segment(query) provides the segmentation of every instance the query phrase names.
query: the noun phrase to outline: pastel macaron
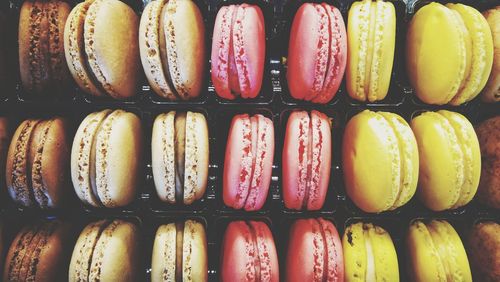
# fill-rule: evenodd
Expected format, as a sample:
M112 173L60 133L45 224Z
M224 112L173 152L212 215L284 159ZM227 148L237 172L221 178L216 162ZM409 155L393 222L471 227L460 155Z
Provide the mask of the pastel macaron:
M396 209L407 203L413 196L416 190L419 172L419 158L416 139L408 123L399 115L388 112L364 110L350 119L345 128L342 146L342 162L346 191L351 200L363 211L375 213Z
M218 96L225 99L233 100L237 98L254 98L260 93L264 72L265 50L266 46L265 41L265 24L263 14L259 6L243 3L245 4L223 6L219 10L216 17L213 33L211 57L211 76L213 85Z
M467 255L463 244L459 235L452 225L444 220L433 220L426 222L416 220L411 223L406 239L406 248L408 259L408 265L409 275L413 281L419 282L430 281L472 281L471 272Z
M221 258L220 280L223 282L234 281L265 281L276 282L280 281L278 259L273 236L267 224L261 221L232 221L227 226L222 243Z
M347 90L351 98L364 102L374 102L382 100L387 96L391 80L393 63L394 59L396 31L396 12L392 2L380 0L375 1L367 0L353 2L350 8L348 17L347 36L348 45L346 79Z
M158 227L154 241L151 264L151 282L170 281L207 281L208 277L207 262L207 242L205 229L202 223L194 220L188 220L180 222L165 224Z
M287 63L287 75L288 87L293 98L323 104L329 102L337 93L345 71L347 58L347 39L345 25L340 11L334 6L324 3L319 4L313 3L305 3L298 10L294 17L290 34Z
M48 119L27 119L20 124L14 134L8 150L5 175L8 193L13 201L22 207L38 207L44 209L61 207L66 199L68 194L69 174L68 167L70 155L69 125L65 119L58 117Z
M483 16L485 17L490 28L492 33L494 53L493 58L493 65L488 80L485 87L481 93L481 100L488 103L492 103L500 101L500 6L496 6L496 7L483 12Z
M481 160L480 149L477 136L471 123L466 117L461 114L445 110L434 112L425 112L413 118L411 126L417 140L420 164L417 194L426 207L434 211L440 211L459 208L469 203L475 195L478 187L481 169Z
M67 278L69 282L82 281L140 281L140 274L139 266L141 265L140 244L140 233L137 224L123 220L117 219L115 220L102 220L88 224L79 235L73 250L69 266L68 276Z
M282 186L285 208L296 210L318 210L322 208L325 201L329 183L330 175L332 153L331 149L332 143L332 122L330 118L323 113L314 110L310 112L304 111L293 111L289 116L287 122L282 155Z
M132 8L120 0L88 0L78 4L72 9L64 28L64 47L68 67L75 81L82 90L91 96L106 97L123 100L137 95L140 75L140 61L138 41L139 18Z
M348 226L345 231L342 240L345 269L345 281L399 281L399 269L397 252L390 234L384 228L370 223L358 222Z
M142 129L141 122L135 114L121 110L105 110L89 114L81 123L74 138L71 153L71 177L76 194L83 203L90 206L112 208L126 206L134 200L139 183L139 173L142 160Z
M152 163L152 169L156 192L161 201L171 204L183 204L188 205L193 203L203 197L205 193L208 178L209 156L209 138L207 122L205 117L202 113L192 112L183 112L169 111L171 112L161 114L156 117L153 125L151 145Z
M260 114L252 115L244 114L240 114L233 117L229 131L225 155L223 179L223 200L226 205L235 209L243 209L247 211L253 211L261 209L267 198L272 172L272 168L274 153L274 130L273 123L271 119Z
M141 61L148 81L155 93L161 97L171 100L186 100L198 97L201 93L203 83L206 57L205 52L205 28L201 12L195 2L190 0L180 0L170 1L161 0L149 2L144 9L141 17L139 29L139 44Z
M312 281L316 282L325 281L344 281L344 263L341 239L335 227L331 221L321 218L311 218L307 219L297 219L291 226L286 257L286 274L285 281L289 282Z
M490 28L486 20L478 10L467 5L450 3L443 5L432 1L418 10L413 17L408 28L406 47L406 60L410 81L415 90L417 97L425 103L438 105L449 104L456 106L472 100L479 94L486 84L492 68L493 58L493 41Z

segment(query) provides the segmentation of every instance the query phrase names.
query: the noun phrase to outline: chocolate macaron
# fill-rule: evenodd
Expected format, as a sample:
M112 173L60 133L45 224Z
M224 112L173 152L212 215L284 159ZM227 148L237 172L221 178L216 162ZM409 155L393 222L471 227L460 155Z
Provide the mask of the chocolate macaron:
M109 96L116 99L126 99L136 95L138 88L140 69L139 48L137 43L139 23L139 18L131 7L118 0L88 0L75 6L68 17L64 30L64 46L68 67L76 82L85 92L94 96Z
M53 118L48 120L30 119L26 120L20 124L13 136L8 152L6 167L6 181L9 194L12 199L18 204L25 207L39 206L41 208L55 208L61 206L68 191L67 186L69 178L68 172L69 156L68 126L65 120L61 118Z
M68 84L70 80L70 76L65 58L63 36L64 38L64 27L71 8L66 2L59 0L51 0L47 1L35 0L29 0L24 2L21 8L19 19L19 30L18 34L19 50L19 59L21 80L24 90L32 94L48 94L45 92L57 90L61 93Z
M172 111L157 116L153 125L153 130L151 143L153 176L157 194L161 201L173 204L179 203L188 205L203 197L207 186L209 159L209 145L208 128L205 116L201 113L189 112L178 112Z
M119 110L103 110L105 111L91 113L81 123L76 133L73 143L71 154L71 175L76 194L85 204L97 207L119 207L127 205L134 199L139 179L139 170L142 158L142 135L141 122L135 114Z
M151 281L207 281L208 272L207 271L207 245L205 228L202 223L192 220L187 220L184 222L172 223L160 226L157 230L154 242L151 266Z
M10 246L5 262L3 277L3 281L35 281L39 282L48 281L63 281L67 273L69 256L69 250L72 239L71 229L69 225L56 220L52 220L26 226L19 232Z
M139 30L139 46L142 63L147 78L154 92L161 97L171 100L188 100L199 96L202 89L206 58L205 49L205 29L201 12L193 0L158 0L151 2L146 6L142 15Z
M140 238L138 229L136 225L130 222L122 220L103 220L91 223L84 228L79 237L74 248L69 267L68 281L120 281L124 282L129 281L139 281L138 268L140 264L139 257L139 244Z

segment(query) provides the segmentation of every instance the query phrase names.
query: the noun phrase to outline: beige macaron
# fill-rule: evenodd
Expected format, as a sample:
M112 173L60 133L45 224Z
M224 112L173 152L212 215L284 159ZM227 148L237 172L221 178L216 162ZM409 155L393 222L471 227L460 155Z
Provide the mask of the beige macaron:
M201 113L189 112L178 112L172 111L170 112L161 114L154 120L151 144L152 152L152 165L154 181L157 193L161 200L170 203L179 203L190 204L199 199L204 195L206 189L208 176L209 154L209 140L207 123L205 116Z
M128 205L134 199L139 181L139 172L142 159L142 135L141 122L135 114L119 110L104 110L104 111L92 113L85 118L80 125L75 136L71 153L71 175L76 194L86 204L98 207L118 207Z
M155 237L152 256L151 269L151 281L155 282L160 281L207 281L207 248L206 233L203 224L194 220L186 220L185 222L173 223L162 225L158 228Z
M140 237L138 227L134 224L130 222L118 219L113 221L107 220L103 220L91 223L84 228L79 237L75 245L69 266L68 281L72 282L77 281L139 281L140 252L139 245Z

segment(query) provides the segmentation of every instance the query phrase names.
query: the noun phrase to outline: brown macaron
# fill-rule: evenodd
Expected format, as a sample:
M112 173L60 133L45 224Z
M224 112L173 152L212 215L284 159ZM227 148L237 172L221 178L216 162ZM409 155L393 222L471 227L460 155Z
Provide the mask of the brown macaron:
M75 136L71 153L71 175L76 194L85 204L97 207L106 207L111 208L125 206L133 201L139 182L139 171L142 159L142 135L141 122L135 114L119 110L105 110L100 112L91 113L83 120L78 129Z
M69 267L68 281L120 281L124 282L129 281L139 281L138 268L140 264L139 257L139 244L140 238L138 229L135 224L122 220L103 220L91 223L84 228L79 237L74 248Z
M20 74L23 87L28 93L35 94L48 94L45 92L54 91L62 92L69 85L70 77L64 53L64 27L71 8L66 2L59 0L50 0L46 1L38 0L26 0L22 5L19 18L19 29L18 34Z
M479 281L490 282L500 281L500 226L499 222L487 221L474 225L470 234L469 233L468 247L467 251L470 258L474 281Z
M152 151L152 166L154 181L157 193L160 200L171 204L180 203L188 205L201 198L204 194L207 186L209 159L209 143L208 128L205 116L201 113L189 112L178 112L172 111L158 115L153 125L151 145Z
M3 277L3 281L62 281L67 274L69 257L72 238L70 226L57 220L52 220L26 226L19 232L10 246L5 262Z
M141 18L139 33L139 43L141 59L147 79L155 93L164 98L171 100L186 100L194 98L200 95L205 67L206 56L205 51L205 28L200 10L192 0L157 0L149 3L145 8Z
M7 154L10 142L11 134L9 122L7 118L5 117L0 117L0 176L4 176L6 175L2 173L6 171L5 170L7 158ZM0 189L2 189L2 191L5 191L5 182L6 184L5 178L0 177ZM4 192L0 192L0 195L4 195Z
M184 222L180 222L161 225L157 230L155 237L153 248L151 266L151 281L155 282L166 281L207 281L207 248L206 233L203 224L194 220L187 220Z
M68 67L76 82L86 93L96 96L109 96L116 99L126 99L136 95L138 90L140 70L139 48L137 43L139 23L139 18L132 8L118 0L88 0L75 6L69 16L64 31L64 45Z
M22 122L15 132L9 147L6 168L6 180L8 191L12 199L17 203L25 207L29 207L38 206L43 209L61 207L67 192L69 155L68 133L67 124L65 120L61 118L54 118L47 120L43 120L29 119Z

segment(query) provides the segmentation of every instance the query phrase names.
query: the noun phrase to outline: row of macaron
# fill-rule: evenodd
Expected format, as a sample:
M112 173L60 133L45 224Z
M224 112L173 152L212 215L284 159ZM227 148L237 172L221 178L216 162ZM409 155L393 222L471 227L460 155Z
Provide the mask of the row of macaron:
M10 142L7 119L0 119L3 146L6 159L6 185L11 198L18 204L25 207L55 208L60 206L73 190L81 201L89 207L117 208L129 205L136 197L141 181L141 172L145 157L144 150L146 142L150 144L152 176L157 196L164 204L190 205L202 199L206 192L209 175L210 157L210 140L207 119L203 113L195 112L170 111L156 116L152 125L151 137L146 140L140 118L132 112L110 109L91 113L84 118L73 137L66 119L58 117L47 119L26 119L18 126ZM406 205L416 194L424 206L433 211L452 210L466 206L476 195L479 201L489 207L500 208L498 169L500 165L498 146L500 138L500 116L490 118L475 128L463 114L445 110L423 112L413 118L409 123L396 113L365 110L353 116L346 124L341 145L341 164L346 193L355 205L366 213L377 213L394 210ZM331 184L333 146L332 136L337 134L332 127L332 118L319 111L293 110L287 117L281 156L281 187L285 208L293 210L320 210L324 206ZM276 151L275 130L272 119L263 114L243 114L233 116L228 129L221 180L219 187L225 205L236 210L260 211L268 198Z
M118 0L86 0L72 8L62 0L45 1L25 1L21 7L19 21L19 64L23 89L38 96L63 90L72 78L90 96L128 99L136 95L142 73L141 62L146 77L154 92L167 100L189 100L201 95L208 57L205 50L205 24L198 6L193 1L152 1L146 5L140 18L129 6ZM392 2L363 0L352 4L349 12L347 28L338 9L330 4L305 3L296 11L291 28L287 61L287 79L289 92L295 99L324 104L334 99L345 73L348 93L355 100L373 102L383 100L387 95L391 81L396 41L396 13ZM416 94L423 103L460 105L473 99L482 91L484 102L496 102L499 98L498 89L500 57L493 47L500 45L499 32L500 9L495 8L482 14L474 8L461 4L446 4L431 3L417 10L409 25L407 33L406 56L409 77ZM266 53L265 22L260 6L247 4L222 6L218 11L214 26L210 58L211 66L211 80L217 94L227 100L254 98L261 94Z
M95 221L88 224L76 239L77 232L67 222L56 220L37 222L24 226L14 238L7 253L3 275L3 281L141 281L147 276L153 281L208 281L209 260L220 257L220 263L217 271L220 281L370 281L376 278L385 281L400 281L400 277L409 277L414 281L447 281L446 277L458 277L463 281L496 281L500 278L498 252L500 245L500 224L490 221L475 224L465 237L461 238L451 223L445 220L415 220L410 223L401 248L396 248L391 235L383 227L367 222L350 223L342 237L331 220L322 218L306 218L294 220L288 230L287 242L276 242L287 246L279 257L272 231L265 221L251 220L240 220L230 221L225 228L223 237L218 255L210 254L207 245L206 228L203 223L192 219L159 225L151 242L143 241L140 226L133 222L120 219ZM146 266L143 260L144 256L150 256L150 264ZM402 260L406 260L407 268L400 265ZM142 269L145 265L147 270L147 275ZM211 261L210 266L218 264Z

